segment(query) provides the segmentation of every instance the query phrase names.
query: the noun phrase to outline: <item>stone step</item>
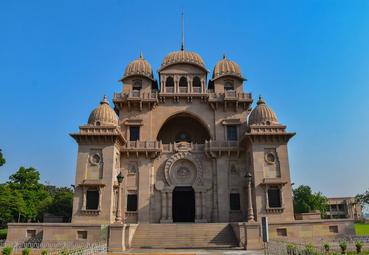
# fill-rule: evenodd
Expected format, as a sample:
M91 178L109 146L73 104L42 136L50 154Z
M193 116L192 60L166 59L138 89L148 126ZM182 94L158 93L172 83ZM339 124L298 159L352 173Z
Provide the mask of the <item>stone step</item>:
M132 242L132 247L137 248L183 248L193 248L230 247L234 247L238 246L237 242L231 227L228 223L181 223L177 224L139 224L134 235Z

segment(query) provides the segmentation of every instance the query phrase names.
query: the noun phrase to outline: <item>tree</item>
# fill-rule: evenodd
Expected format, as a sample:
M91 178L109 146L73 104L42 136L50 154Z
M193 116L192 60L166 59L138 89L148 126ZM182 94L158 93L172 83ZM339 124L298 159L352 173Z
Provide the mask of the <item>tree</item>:
M293 190L293 197L294 209L295 213L305 213L310 212L315 210L319 210L322 216L323 218L328 207L328 201L326 197L321 194L323 193L319 192L313 193L310 187L306 185L300 185L299 187Z
M47 212L58 216L63 216L63 220L67 222L70 221L72 215L73 193L72 189L71 189L67 187L62 187L48 186L46 187L49 193L53 198L51 203L48 208Z
M6 162L5 158L3 156L1 148L0 151L0 166L4 165Z
M40 174L36 169L32 168L28 168L20 167L18 171L14 174L9 177L8 187L14 192L18 192L22 198L24 202L25 206L23 207L18 206L21 219L28 222L33 221L39 221L42 219L43 213L47 211L49 205L52 201L52 198L41 183L39 183L40 178Z
M362 206L369 205L369 189L367 190L363 193L362 194L358 194L356 197L356 199Z

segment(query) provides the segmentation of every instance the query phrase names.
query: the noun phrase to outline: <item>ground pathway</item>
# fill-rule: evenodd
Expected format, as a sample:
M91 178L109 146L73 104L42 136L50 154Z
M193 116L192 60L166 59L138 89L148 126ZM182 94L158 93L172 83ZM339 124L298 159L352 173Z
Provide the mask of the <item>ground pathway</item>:
M122 254L137 255L147 254L156 255L211 255L209 254L216 255L245 255L243 254L251 255L256 254L254 255L259 255L264 254L263 250L251 251L240 250L232 249L181 249L131 249L124 252L110 253L107 254L112 255Z

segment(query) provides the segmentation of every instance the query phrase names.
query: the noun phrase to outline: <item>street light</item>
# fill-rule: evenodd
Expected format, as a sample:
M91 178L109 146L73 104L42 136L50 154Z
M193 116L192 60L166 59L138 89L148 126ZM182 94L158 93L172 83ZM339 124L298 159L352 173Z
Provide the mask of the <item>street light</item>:
M117 176L118 186L117 206L116 211L116 215L115 222L120 223L122 223L121 208L121 183L123 182L124 178L124 177L121 171Z
M244 177L246 178L247 182L248 201L248 222L254 221L254 216L252 202L252 193L251 195L252 189L251 190L252 177L253 177L251 173L249 172L248 171Z

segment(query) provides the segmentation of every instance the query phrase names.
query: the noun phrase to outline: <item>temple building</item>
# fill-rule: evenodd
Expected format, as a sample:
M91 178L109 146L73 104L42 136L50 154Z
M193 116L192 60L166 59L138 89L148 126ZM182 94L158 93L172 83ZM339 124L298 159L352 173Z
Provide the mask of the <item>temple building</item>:
M238 64L224 56L215 66L209 81L207 67L198 53L182 50L169 54L165 57L158 71L159 81L155 81L150 63L142 56L128 64L122 78L122 91L114 95L112 107L105 96L97 108L93 110L86 125L80 127L80 132L72 135L79 144L72 223L91 222L105 224L113 223L116 217L117 193L118 185L115 177L121 172L124 177L121 200L124 222L129 223L215 222L230 222L255 221L262 215L269 216L270 221L294 219L287 148L288 141L294 134L286 131L286 127L279 122L276 115L261 97L257 100L255 109L251 108L253 100L251 94L244 91L246 80Z
M292 190L288 154L288 142L295 134L288 131L262 97L258 97L253 104L252 94L247 91L247 80L236 62L225 56L218 61L210 74L204 61L198 53L185 50L182 44L181 49L165 56L155 78L151 65L142 55L128 64L121 79L121 91L114 94L112 103L104 96L97 108L92 111L85 125L80 126L79 132L71 134L78 144L78 150L72 218L72 223L9 223L7 241L31 240L37 236L43 243L59 241L83 241L92 242L106 240L110 251L122 251L132 247L139 248L149 248L242 247L246 249L259 249L263 247L261 221L262 217L268 217L270 238L300 239L344 236L354 234L353 219L337 219L321 220L319 212L295 216L293 211Z

